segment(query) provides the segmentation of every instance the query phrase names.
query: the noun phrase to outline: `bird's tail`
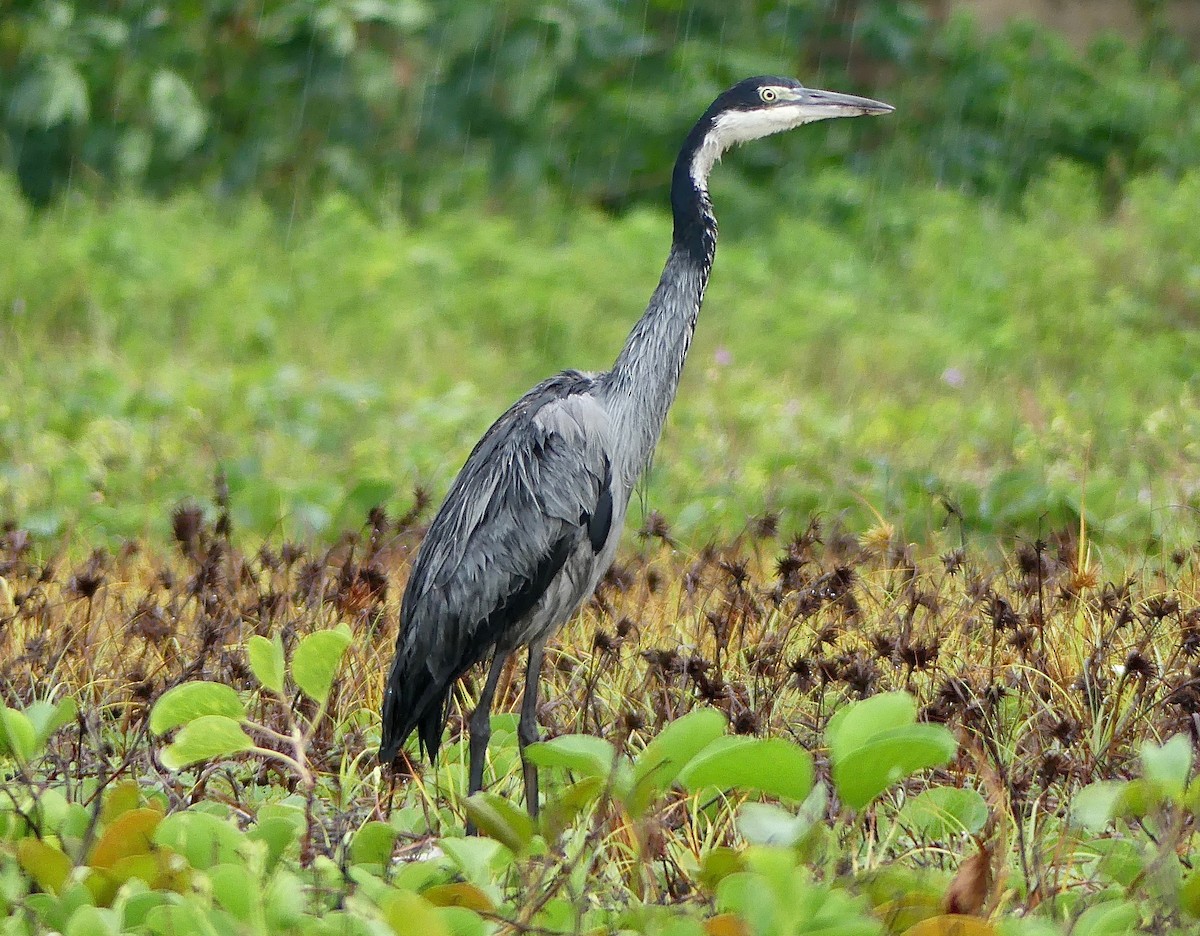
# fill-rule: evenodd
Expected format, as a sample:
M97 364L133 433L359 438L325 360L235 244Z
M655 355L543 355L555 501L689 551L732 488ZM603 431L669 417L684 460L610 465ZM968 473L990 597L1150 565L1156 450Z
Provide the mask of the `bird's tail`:
M432 762L436 760L447 717L453 680L438 679L422 661L413 660L411 655L399 649L386 683L382 714L382 736L378 759L383 764L390 764L413 731L417 731L420 746Z

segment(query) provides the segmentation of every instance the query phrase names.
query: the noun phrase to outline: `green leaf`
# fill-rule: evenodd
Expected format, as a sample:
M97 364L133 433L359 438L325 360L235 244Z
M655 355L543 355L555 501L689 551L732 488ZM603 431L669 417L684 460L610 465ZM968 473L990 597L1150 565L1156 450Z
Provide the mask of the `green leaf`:
M474 909L464 906L448 906L439 908L437 912L442 924L446 926L450 936L483 936L492 931L482 918ZM447 887L466 887L470 885L447 885Z
M72 913L64 932L64 936L116 936L123 931L120 920L112 909L85 905L78 908Z
M530 744L525 748L525 756L529 762L540 767L557 768L570 770L579 775L606 778L610 775L617 760L615 749L612 744L604 739L590 735L570 734L560 736L549 741Z
M34 701L23 711L35 729L35 745L40 749L58 729L74 721L77 714L77 706L73 698L65 697L55 704L44 701Z
M342 658L352 639L351 631L343 624L334 629L315 632L304 637L297 647L292 660L292 676L296 685L311 698L322 704L326 702L337 670Z
M202 139L208 124L208 116L187 81L177 73L161 67L152 75L149 91L150 112L156 126L165 136L168 155L177 160L197 147Z
M246 715L244 706L234 689L225 684L203 681L183 683L168 690L161 695L153 707L150 717L150 730L159 735L203 716L223 716L236 721L244 720Z
M349 849L351 862L355 864L371 864L387 866L391 859L396 838L396 832L389 823L379 821L369 821L359 828L352 838Z
M534 834L533 822L527 813L508 800L488 792L479 792L465 800L466 817L484 834L506 846L515 854L521 854L531 842Z
M635 760L633 771L633 787L626 799L626 808L634 818L642 815L656 795L660 795L670 788L683 766L726 730L727 720L723 713L713 708L704 708L694 710L670 723L652 740Z
M280 816L264 816L260 813L258 820L252 828L247 831L247 836L250 840L264 843L267 848L267 856L266 871L273 871L287 850L299 838L299 832L293 822Z
M825 738L829 748L831 761L835 763L853 753L872 738L886 731L914 724L916 720L917 708L915 700L908 692L898 691L880 694L847 706L836 712L830 720L825 731Z
M203 715L187 723L168 747L161 752L159 760L167 769L176 770L198 762L227 756L254 748L254 743L237 722L231 718L221 715Z
M1193 762L1192 745L1189 736L1179 732L1160 747L1148 740L1143 743L1141 750L1141 757L1145 779L1157 785L1166 796L1178 804L1182 799L1191 773Z
M247 653L250 667L259 683L279 696L283 696L284 690L285 657L281 638L277 634L272 640L259 635L253 635L247 643Z
M873 734L866 742L857 742L851 750L833 763L832 774L835 788L843 802L851 808L860 809L889 787L920 770L948 763L955 755L958 745L952 733L942 725L913 724Z
M259 883L255 875L249 873L245 865L239 862L220 864L208 870L207 876L209 880L213 896L219 905L242 923L251 924L261 904L261 895Z
M1102 831L1115 817L1117 808L1126 787L1126 782L1108 780L1095 782L1084 787L1076 794L1071 803L1070 812L1071 820L1076 824L1092 832Z
M685 765L679 774L679 780L686 789L693 792L708 787L756 792L791 800L803 800L812 789L813 765L811 756L797 745L783 738L756 739L740 738L734 743L712 743Z
M930 840L944 840L964 833L971 834L979 832L984 826L988 817L988 809L984 797L973 788L934 787L923 792L905 804L895 819L915 838Z
M380 905L384 918L396 936L455 936L452 932L438 910L418 895L409 891L393 890Z
M27 761L34 756L37 750L36 730L24 712L6 707L0 707L0 755L14 755L21 761Z
M27 875L43 890L55 894L59 893L71 870L72 864L68 856L59 849L40 839L25 837L18 842L16 850L18 862Z
M737 829L747 843L762 845L789 847L793 845L799 840L810 825L806 820L772 804L747 802L739 808L737 816Z
M155 844L167 847L183 856L193 868L203 871L222 863L239 862L239 855L248 838L229 822L210 814L194 811L194 807L187 811L174 813L164 818L155 831L153 837Z
M511 850L504 847L497 841L490 838L473 836L461 838L444 838L439 845L447 857L468 881L484 886L489 885L512 864L513 854Z
M596 802L606 788L606 779L602 777L585 777L561 791L546 799L542 804L539 816L539 826L545 839L550 842L555 841L588 809Z
M47 129L63 123L84 123L89 114L88 90L86 80L75 65L64 58L47 58L15 86L8 108L10 117L18 125Z
M1071 930L1071 936L1126 936L1134 929L1140 918L1139 910L1135 905L1126 901L1120 900L1108 902L1089 908L1082 913Z
M1178 898L1181 909L1189 916L1195 919L1200 919L1200 871L1193 871L1184 881L1180 888Z

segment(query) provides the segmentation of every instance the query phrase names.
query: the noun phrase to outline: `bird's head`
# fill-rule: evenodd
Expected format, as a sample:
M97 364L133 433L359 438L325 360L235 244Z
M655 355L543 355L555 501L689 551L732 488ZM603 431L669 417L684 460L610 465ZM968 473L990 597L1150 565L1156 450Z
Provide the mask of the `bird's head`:
M724 152L733 146L823 119L887 114L895 108L885 103L847 94L807 88L793 78L762 76L743 80L723 93L712 103L693 130L693 155L691 175L700 182Z

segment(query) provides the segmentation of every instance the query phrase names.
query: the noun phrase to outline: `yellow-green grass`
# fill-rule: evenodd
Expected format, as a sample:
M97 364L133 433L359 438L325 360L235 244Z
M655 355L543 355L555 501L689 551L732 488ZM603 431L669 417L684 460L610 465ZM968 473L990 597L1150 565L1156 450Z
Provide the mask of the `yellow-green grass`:
M413 227L332 198L289 222L255 205L184 195L160 203L126 196L107 203L71 200L35 216L5 187L0 195L0 235L8 253L0 271L0 513L42 533L66 533L74 552L134 535L166 540L165 507L207 490L219 468L230 485L235 534L326 538L381 503L402 514L418 486L439 497L479 434L524 390L558 368L607 368L657 280L671 225L666 213L640 211L616 218L541 202L524 216L456 212ZM803 180L802 205L764 215L744 210L761 202L719 181L713 200L726 223L693 351L638 514L662 509L691 545L739 528L745 516L770 506L795 524L817 510L864 527L878 510L915 540L951 522L975 533L1036 537L1087 518L1091 538L1110 556L1186 546L1196 535L1197 383L1200 240L1191 210L1200 197L1200 176L1137 179L1117 206L1104 206L1094 179L1064 165L1033 187L1016 213L951 191L915 186L893 190L829 171Z
M828 522L781 529L770 514L748 521L745 534L698 551L676 545L659 517L627 548L596 597L556 638L547 656L539 717L547 734L583 733L606 737L633 755L678 716L704 706L720 708L736 732L792 739L817 754L818 776L828 776L822 732L832 713L855 699L898 688L914 693L924 719L947 723L961 742L955 761L894 788L854 822L836 824L815 868L818 877L860 876L898 866L916 868L934 891L944 890L956 865L978 848L970 836L935 842L909 838L889 818L919 791L936 786L968 787L985 795L991 815L979 841L995 855L987 908L998 915L1043 903L1063 914L1076 898L1109 887L1085 834L1067 823L1072 797L1089 781L1131 777L1141 745L1182 732L1193 738L1200 622L1195 553L1189 550L1131 568L1103 568L1073 535L1010 549L957 549L954 535L906 545L885 522L855 534ZM285 775L236 761L170 775L156 766L144 720L156 697L182 679L222 681L245 695L252 716L279 727L277 703L260 693L247 665L244 642L253 634L280 635L289 651L303 634L344 622L355 634L331 698L329 727L317 734L310 757L320 776L315 849L336 856L346 834L372 817L391 815L410 841L461 833L466 765L464 726L480 672L471 673L456 690L442 761L432 769L409 747L418 771L411 779L394 780L374 762L382 684L395 637L399 595L421 530L415 517L344 536L332 548L302 548L274 542L244 554L192 513L176 514L177 549L145 544L75 562L54 562L54 543L26 542L21 530L6 534L0 603L0 680L9 706L70 695L79 702L82 722L53 741L51 764L66 764L71 777L98 776L101 770L165 788L176 805L216 799L246 817L292 790ZM585 877L590 899L617 906L637 898L706 908L699 868L711 848L739 843L733 819L740 797L712 801L676 792L640 826L609 806L574 834L592 837ZM522 784L513 721L522 682L514 665L500 682L487 785L518 801ZM1161 899L1146 886L1127 888L1134 898Z

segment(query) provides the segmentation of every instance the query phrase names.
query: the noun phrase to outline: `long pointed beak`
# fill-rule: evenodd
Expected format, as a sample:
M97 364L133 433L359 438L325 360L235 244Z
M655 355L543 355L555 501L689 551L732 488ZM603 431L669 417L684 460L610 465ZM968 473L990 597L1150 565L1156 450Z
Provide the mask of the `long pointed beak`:
M883 115L893 111L894 107L883 102L847 94L815 89L797 89L796 103L803 105L806 109L812 108L814 113L831 116Z

